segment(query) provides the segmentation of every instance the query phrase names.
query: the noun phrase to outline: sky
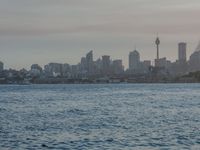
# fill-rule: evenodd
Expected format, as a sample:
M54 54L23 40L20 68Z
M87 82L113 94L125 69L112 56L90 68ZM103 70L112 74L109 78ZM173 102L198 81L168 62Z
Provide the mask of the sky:
M158 34L161 40L160 49L160 57L166 57L174 62L177 58L178 42L187 42L187 55L188 59L200 40L200 21L199 17L200 11L200 0L0 0L0 61L4 62L6 68L12 68L17 69L24 68L29 69L32 64L36 63L42 66L50 62L77 64L82 56L91 50L93 50L95 60L103 55L110 55L112 59L122 59L126 68L128 65L128 53L136 48L141 56L141 60L153 60L156 56L155 39Z

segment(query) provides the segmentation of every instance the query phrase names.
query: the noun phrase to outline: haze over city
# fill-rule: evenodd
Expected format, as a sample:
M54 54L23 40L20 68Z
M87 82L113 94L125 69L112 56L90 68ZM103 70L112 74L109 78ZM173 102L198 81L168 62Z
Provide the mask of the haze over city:
M113 59L122 59L126 69L128 66L128 56L129 52L134 50L135 46L141 55L141 59L150 59L152 60L156 58L155 39L158 33L161 41L160 48L160 56L165 57L173 61L177 59L177 42L187 42L187 56L193 53L200 39L200 22L199 18L200 10L200 1L196 0L171 0L167 1L153 0L103 0L99 1L95 0L32 0L20 0L16 1L8 0L4 1L0 0L0 60L4 62L6 68L28 68L35 63L42 65L52 62L56 62L73 64L77 64L82 56L90 50L94 50L94 58L96 59L104 55L111 55Z

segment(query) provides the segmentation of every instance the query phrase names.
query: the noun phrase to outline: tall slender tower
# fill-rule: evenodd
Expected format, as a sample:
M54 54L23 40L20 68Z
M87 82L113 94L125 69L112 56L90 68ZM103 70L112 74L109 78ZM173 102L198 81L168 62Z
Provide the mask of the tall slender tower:
M157 37L155 43L157 47L157 61L159 58L159 46L160 42L159 37Z

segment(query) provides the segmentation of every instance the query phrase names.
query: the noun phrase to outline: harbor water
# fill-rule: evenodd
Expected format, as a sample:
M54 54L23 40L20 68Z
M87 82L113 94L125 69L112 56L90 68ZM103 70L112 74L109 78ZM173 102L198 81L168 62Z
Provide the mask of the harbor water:
M47 149L52 149L65 150L69 149L86 150L90 149L95 150L111 149L116 150L135 150L157 149L161 150L176 149L180 150L189 149L200 150L200 84L70 84L66 85L0 85L0 149L5 150L18 150L28 149L32 150Z

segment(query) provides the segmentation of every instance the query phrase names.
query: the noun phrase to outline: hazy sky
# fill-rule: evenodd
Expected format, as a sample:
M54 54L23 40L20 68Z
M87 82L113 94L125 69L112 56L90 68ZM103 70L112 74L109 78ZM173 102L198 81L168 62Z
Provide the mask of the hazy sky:
M165 56L171 60L177 60L177 43L183 41L188 42L188 57L194 50L200 38L200 0L0 0L0 60L5 63L6 68L29 68L32 63L37 63L42 66L50 62L57 62L75 64L80 61L81 56L85 55L89 50L94 49L94 58L96 59L102 55L111 55L112 59L122 58L126 67L128 60L128 53L134 49L135 45L140 53L142 60L147 59L154 60L156 53L154 41L158 32L161 40L161 49L160 53L161 57Z

